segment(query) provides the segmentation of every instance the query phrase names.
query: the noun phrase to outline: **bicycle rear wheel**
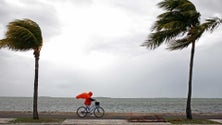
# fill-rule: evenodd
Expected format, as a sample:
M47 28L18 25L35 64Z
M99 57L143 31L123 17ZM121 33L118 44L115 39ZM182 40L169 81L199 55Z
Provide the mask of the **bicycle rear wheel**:
M95 117L99 118L103 117L105 112L103 108L101 107L97 107L93 110L95 111L93 112Z
M87 111L86 107L82 106L78 108L76 114L77 112L77 116L81 118L83 118L87 116Z

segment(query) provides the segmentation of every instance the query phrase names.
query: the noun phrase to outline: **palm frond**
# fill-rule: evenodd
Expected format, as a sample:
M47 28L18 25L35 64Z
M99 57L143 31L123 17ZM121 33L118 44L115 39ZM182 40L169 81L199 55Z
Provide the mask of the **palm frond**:
M32 49L34 50L38 48L41 48L42 44L42 39L41 30L37 23L28 19L23 19L25 20L17 20L10 22L7 26L8 29L5 35L6 37L5 39L1 40L0 46L3 47L7 47L10 49L17 51L24 51Z
M19 26L10 25L9 27L8 25L8 29L9 29L7 33L6 34L8 40L12 41L14 46L20 48L22 50L28 50L33 48L33 46L39 46L35 44L38 42L36 42L37 40L33 34L27 29L23 27Z
M156 22L155 23L152 28L151 30L154 31L168 30L178 28L176 29L181 29L181 31L186 30L186 26L187 27L185 23L183 21L177 20L168 21L163 19L164 20L159 20Z
M188 0L164 0L158 4L159 7L165 9L165 12L161 14L157 17L157 20L152 27L152 32L148 37L148 39L141 45L150 49L154 49L160 46L164 42L168 45L168 49L173 50L182 49L187 47L193 42L194 42L200 38L205 31L210 30L211 32L216 28L222 23L222 20L219 18L213 18L207 19L205 23L201 24L200 23L200 13L196 11L196 9L193 3Z
M158 19L154 24L151 30L154 31L154 30L159 31L165 29L183 28L187 27L184 24L183 16L180 13L176 12L167 12L165 13L164 13L158 16Z
M163 0L165 1L161 2L158 4L161 8L165 8L167 11L161 14L157 17L158 20L156 21L151 29L153 31L157 30L158 31L165 29L175 28L175 27L184 29L187 27L189 27L194 26L199 24L199 20L200 14L197 12L195 7L190 1L186 0Z
M189 46L191 42L192 41L189 41L187 37L186 38L175 40L174 42L170 42L168 45L168 48L166 48L172 51L173 50L183 49Z
M222 19L221 19L217 17L213 17L215 18L210 18L206 20L207 21L200 26L202 26L206 29L204 30L210 30L212 32L218 27L220 27L218 26L222 23Z
M28 33L30 36L31 34L34 40L35 38L35 41L34 41L37 46L40 46L42 43L42 39L41 30L37 23L36 23L33 21L28 19L20 20L18 20L18 19L14 21L9 23L8 28L12 27L11 28L13 29L14 27L15 29L20 27L20 30L22 27L24 32L25 30L27 34Z
M187 0L183 0L181 1L180 2L176 8L178 10L182 12L187 11L196 11L196 9L194 5L192 5L194 4Z
M168 11L171 11L177 7L179 3L179 1L171 0L165 0L157 4L159 7L160 8L162 8Z
M188 36L189 34L189 40L191 41L195 41L199 39L202 35L204 33L205 29L203 26L199 25L198 26L191 28L191 31L190 29Z
M147 41L143 43L142 46L144 46L150 49L154 49L158 47L162 44L162 43L167 42L165 43L170 42L171 39L175 39L175 37L179 36L177 35L181 35L184 34L180 32L180 29L170 29L172 30L157 31L159 32L152 33L149 35L147 40L145 40Z
M196 41L201 37L204 32L204 27L200 26L194 26L196 27L191 27L189 31L185 37L174 41L169 43L168 48L170 50L176 50L185 48L189 46L190 43L191 45L191 43Z
M183 11L192 10L196 10L195 6L189 1L187 0L163 0L163 1L157 4L160 8L162 8L167 11Z
M15 46L14 45L12 41L13 40L7 39L4 39L0 40L0 48L6 48L16 51L26 51L22 49L23 50L21 50Z
M7 48L7 42L8 44L7 39L3 39L1 40L0 41L0 48Z

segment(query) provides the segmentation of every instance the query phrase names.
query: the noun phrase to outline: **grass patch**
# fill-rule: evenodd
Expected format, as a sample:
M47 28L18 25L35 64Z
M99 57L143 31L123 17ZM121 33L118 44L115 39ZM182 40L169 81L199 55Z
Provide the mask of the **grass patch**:
M58 119L60 118L40 118L37 120L36 120L32 118L18 118L13 121L10 122L13 123L60 123L64 121L66 119L60 119L62 118Z
M221 124L219 123L218 122L205 119L194 119L190 120L186 119L181 119L177 118L179 119L167 119L167 121L173 124Z

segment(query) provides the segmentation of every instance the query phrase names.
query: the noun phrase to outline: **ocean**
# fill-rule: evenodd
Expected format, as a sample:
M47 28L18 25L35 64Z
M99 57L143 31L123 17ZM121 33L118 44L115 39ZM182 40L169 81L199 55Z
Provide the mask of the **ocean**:
M101 106L105 109L106 112L133 112L154 113L164 113L185 112L186 106L186 98L96 98L96 100L100 102ZM38 111L43 112L75 112L78 107L84 104L82 99L78 100L74 98L69 98L47 97L39 97L38 104ZM32 97L0 97L0 111L32 111L32 101L33 103ZM193 98L192 101L192 111L198 113L222 113L222 98Z

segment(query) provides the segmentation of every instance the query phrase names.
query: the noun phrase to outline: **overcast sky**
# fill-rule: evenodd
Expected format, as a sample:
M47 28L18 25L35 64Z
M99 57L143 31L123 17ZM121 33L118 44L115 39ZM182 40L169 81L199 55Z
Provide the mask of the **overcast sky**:
M3 39L6 31L6 25L11 21L18 19L28 18L38 23L42 31L44 42L40 57L39 76L39 96L68 97L73 97L82 92L89 91L93 92L94 96L115 97L187 97L187 91L190 51L190 46L186 49L178 51L170 51L166 50L164 45L155 50L148 50L144 47L139 46L147 39L150 29L156 18L162 11L155 5L161 1L159 0L59 0L0 0L0 39ZM222 56L222 27L220 27L211 34L206 32L197 43L194 63L193 86L193 97L222 97L221 88L222 90ZM0 96L33 96L34 66L34 60L33 51L23 52L16 52L5 49L0 49ZM217 16L222 17L222 0L192 0L198 10L201 14L201 21L209 17Z

